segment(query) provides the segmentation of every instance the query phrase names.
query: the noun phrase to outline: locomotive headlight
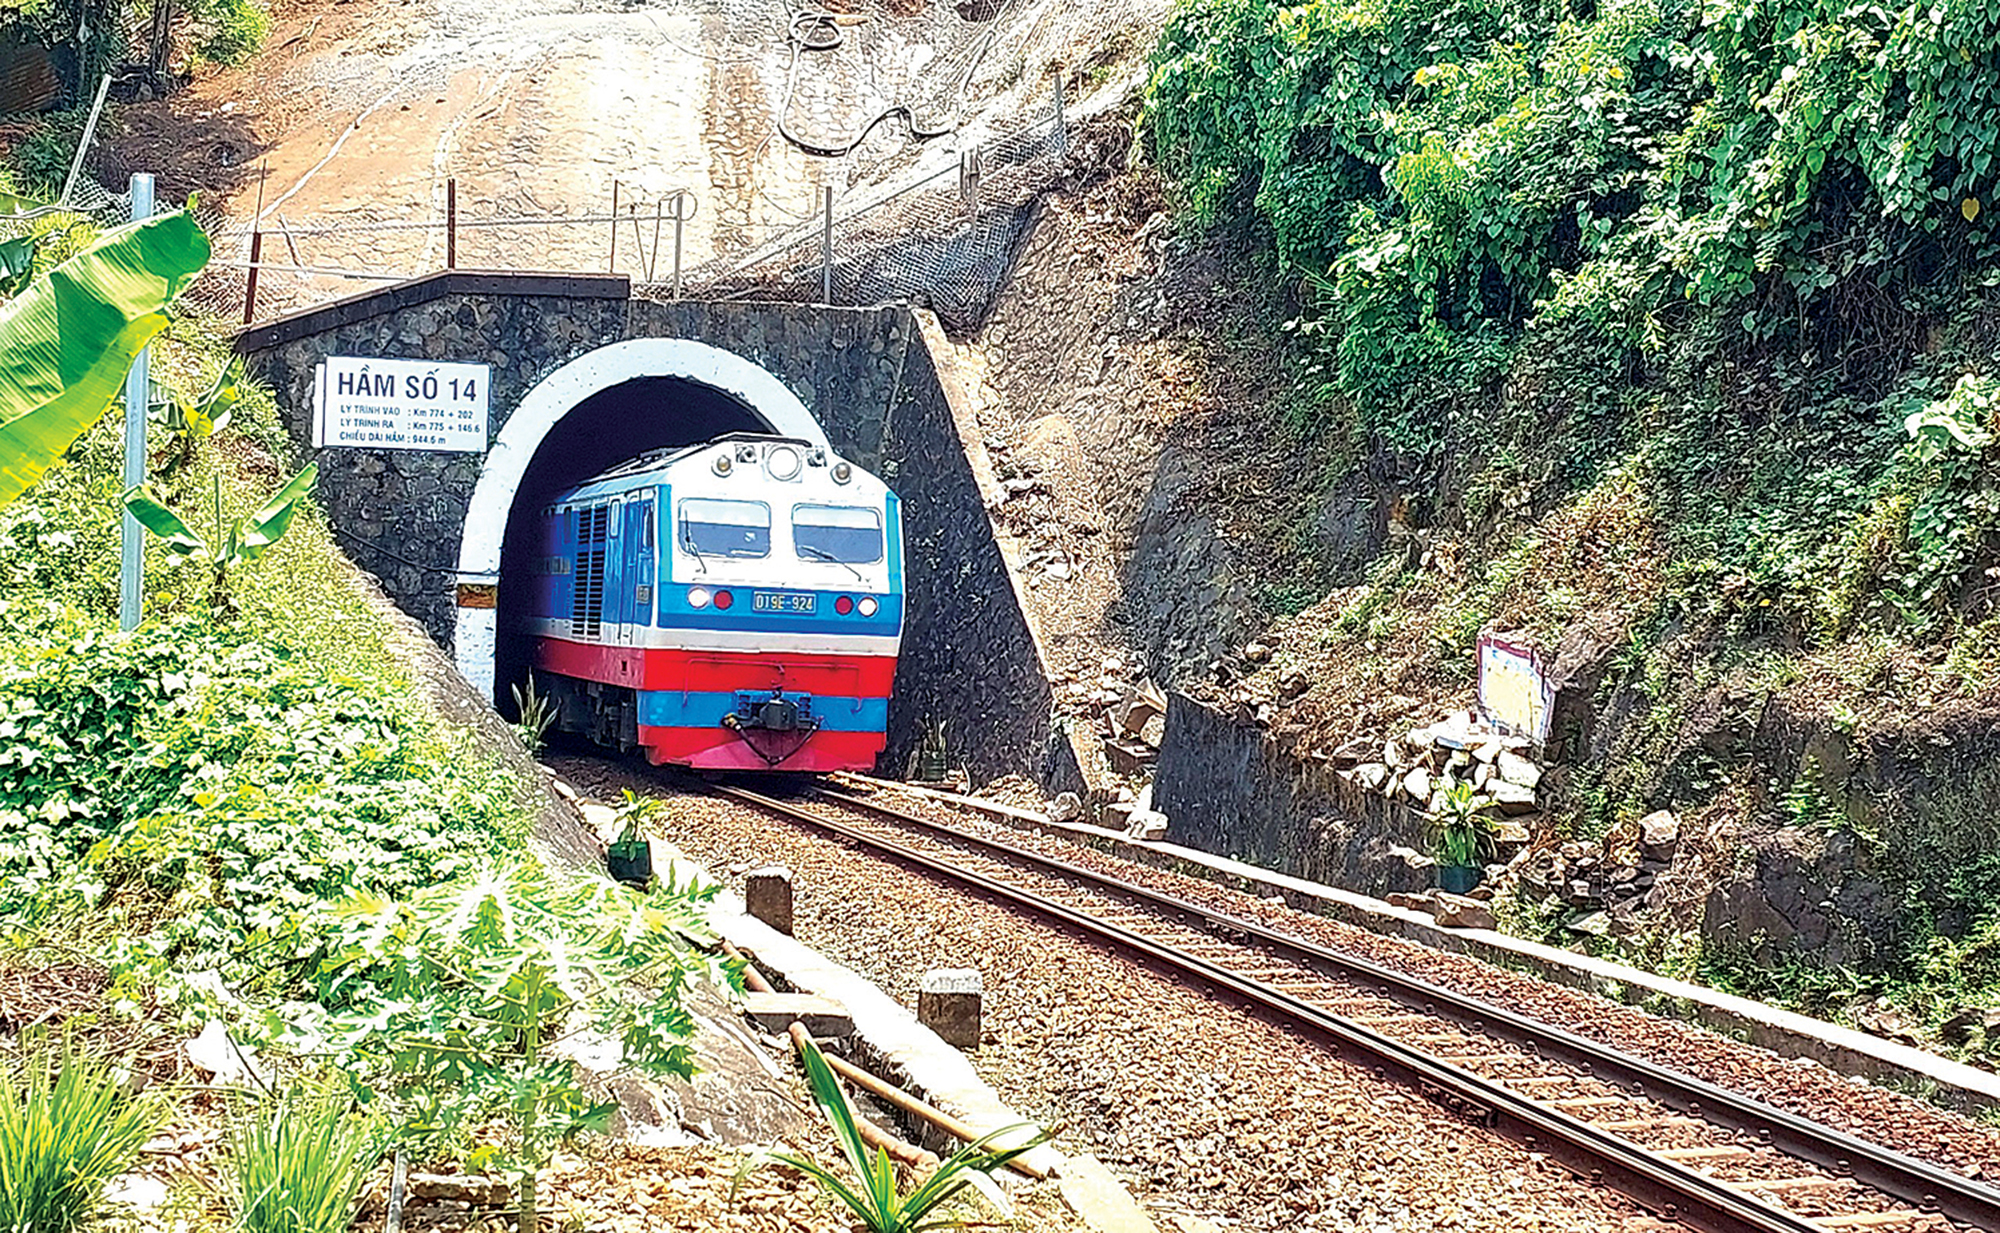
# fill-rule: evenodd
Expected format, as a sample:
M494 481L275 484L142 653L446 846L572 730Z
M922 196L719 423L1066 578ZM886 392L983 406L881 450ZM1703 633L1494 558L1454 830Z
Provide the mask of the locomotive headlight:
M733 463L731 458L727 453L716 455L712 467L717 476L727 476L733 468Z
M691 608L699 609L704 608L710 603L711 597L710 593L705 587L695 586L689 589L687 593L687 600Z
M852 470L851 465L843 460L834 464L830 472L833 479L838 483L845 484L852 478Z
M773 479L783 482L795 480L801 472L804 460L798 450L788 446L775 446L768 450L765 459L766 470Z
M857 608L862 617L873 617L879 609L878 601L873 596L864 596L858 601Z

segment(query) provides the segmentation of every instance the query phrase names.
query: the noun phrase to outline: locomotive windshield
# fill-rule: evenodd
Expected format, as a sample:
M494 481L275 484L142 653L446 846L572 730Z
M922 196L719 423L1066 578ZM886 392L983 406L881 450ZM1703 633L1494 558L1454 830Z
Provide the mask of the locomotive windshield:
M797 505L793 511L793 533L798 555L804 558L839 563L870 563L882 560L884 541L880 511L872 508L822 505Z
M697 557L761 558L770 554L771 514L768 506L761 502L734 500L691 498L680 502L680 541L683 548Z

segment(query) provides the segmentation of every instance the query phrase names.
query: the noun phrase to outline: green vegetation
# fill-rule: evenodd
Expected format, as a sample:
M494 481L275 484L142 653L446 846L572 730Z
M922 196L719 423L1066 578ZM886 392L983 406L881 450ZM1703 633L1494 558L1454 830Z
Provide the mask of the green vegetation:
M0 1227L44 1233L68 1233L84 1224L99 1202L106 1184L129 1167L143 1142L151 1136L163 1110L151 1097L127 1097L121 1077L70 1039L58 1045L45 1038L26 1047L18 1059L0 1059Z
M271 1098L238 1117L229 1128L228 1198L231 1215L240 1233L344 1233L352 1224L358 1194L378 1154L370 1121L354 1113L345 1089L326 1085L316 1090L300 1088Z
M254 510L231 521L224 518L220 475L214 477L211 534L205 538L141 486L126 495L125 506L142 526L159 538L167 552L199 561L211 574L210 605L214 614L221 617L234 611L229 592L230 572L254 560L281 539L317 476L317 464L309 463Z
M1352 656L1399 691L1463 701L1465 648L1480 627L1513 628L1550 646L1585 623L1622 643L1593 705L1616 716L1562 779L1556 837L1591 837L1663 805L1752 835L1787 827L1855 846L1863 869L1889 886L1895 924L1854 940L1859 977L1774 981L1770 992L1825 1010L1831 988L1888 1000L1934 1028L1962 1007L2000 1001L2000 986L1969 978L2000 919L2000 877L1993 877L2000 781L1947 755L1926 721L1976 713L2000 676L2000 257L2000 10L1975 0L1877 8L1818 0L1306 0L1183 0L1154 54L1145 121L1151 152L1181 182L1192 217L1260 239L1278 279L1299 391L1282 410L1306 430L1341 437L1429 551L1423 567L1398 544L1314 629L1328 657ZM1799 734L1846 751L1822 764L1759 728L1780 712ZM1660 935L1606 944L1683 955L1688 917L1651 921ZM1749 976L1741 956L1716 953L1688 961ZM1532 903L1513 914L1530 927L1549 923Z
M1440 866L1461 868L1483 866L1492 855L1492 823L1479 811L1472 784L1460 781L1449 781L1443 792L1443 799L1435 820L1435 858Z
M537 691L533 671L529 669L524 684L516 684L510 687L518 720L513 726L514 732L523 745L532 752L539 752L545 744L548 730L560 716L559 705L546 694Z
M160 72L183 76L203 64L233 65L243 63L262 46L270 30L270 10L261 0L11 0L0 19L0 33L13 33L57 51L56 61L74 97L88 104L100 74L115 64L137 58ZM16 164L37 162L31 153L15 152ZM74 151L73 132L64 149ZM74 127L81 127L81 114L74 116Z
M113 229L0 306L0 507L24 493L111 404L136 356L167 324L166 307L208 262L210 244L190 215L183 211Z
M923 1230L965 1225L961 1219L931 1218L938 1208L970 1188L979 1189L998 1205L1006 1202L987 1178L1053 1136L1025 1124L1003 1128L961 1148L916 1188L906 1194L899 1188L893 1163L884 1148L870 1154L837 1077L810 1038L800 1041L799 1054L815 1100L834 1130L836 1138L860 1185L852 1186L815 1161L791 1154L765 1152L752 1156L739 1168L736 1183L762 1163L778 1163L805 1173L847 1207L871 1233L918 1233ZM1003 1149L997 1143L1033 1130L1033 1134Z
M235 66L247 61L263 44L269 34L270 14L266 5L256 0L184 0L182 7L190 17L193 36L190 49L193 61ZM156 5L169 0L153 0Z
M405 656L311 500L312 464L286 478L289 446L269 394L245 381L217 328L162 311L204 243L159 247L163 237L202 239L184 215L82 241L81 254L36 274L0 313L0 355L15 402L0 402L0 465L13 480L0 521L0 773L0 961L50 953L106 968L110 986L71 1021L86 1039L128 1048L134 1032L225 1029L291 1091L239 1117L231 1132L229 1207L243 1229L314 1233L349 1227L358 1184L387 1141L521 1171L523 1230L535 1230L534 1172L561 1138L601 1125L612 1108L592 1100L559 1043L582 1030L604 1033L627 1065L683 1076L693 1069L683 984L706 965L688 941L700 933L703 893L669 884L643 897L589 875L553 876L523 857L526 792L469 733L442 719L397 662ZM0 1185L43 1208L3 1227L65 1229L111 1174L167 1108L105 1104L119 1090L92 1065L64 1059L60 1096L93 1123L67 1127L43 1098L0 1087ZM143 490L121 491L121 425L102 415L136 346L148 341L169 405L144 410L160 426ZM116 629L119 514L126 503L156 534L147 557L147 619L131 634ZM330 1063L342 1079L336 1091L297 1085ZM53 1068L37 1054L18 1063L31 1086ZM28 1185L42 1177L77 1181L69 1198ZM172 511L206 505L207 537Z
M499 1118L511 1125L506 1139L484 1141L468 1155L468 1165L509 1164L518 1176L521 1233L535 1233L539 1223L534 1178L556 1144L588 1129L603 1130L618 1105L592 1099L568 1059L552 1050L561 1039L587 1029L616 1047L621 1063L659 1074L691 1076L693 1023L679 997L688 978L709 968L688 942L705 931L698 910L715 891L669 885L640 898L601 878L558 885L533 861L480 870L400 900L363 892L333 907L334 947L321 967L317 1003L332 1013L288 1025L286 1038L306 1052L332 1051L375 1099L387 1097L398 1110L403 1134L419 1142L451 1144Z
M1416 4L1401 0L1188 0L1157 49L1148 113L1153 146L1204 219L1246 212L1266 231L1303 304L1294 330L1332 376L1324 417L1348 413L1355 433L1395 458L1419 495L1454 467L1461 487L1534 488L1538 503L1578 494L1630 461L1675 548L1673 590L1702 616L1826 641L1868 622L1925 638L1987 615L1982 546L2000 523L1989 477L1991 340L1924 340L1928 320L1978 314L2000 273L1985 204L2000 179L2000 15L1974 0L1887 12L1824 2L1625 0L1579 7L1511 0ZM1546 460L1542 475L1504 475L1523 458Z
M90 918L118 936L100 947L119 983L200 1014L224 1013L246 994L293 995L310 988L333 928L318 905L368 887L396 893L450 877L519 836L514 786L396 689L359 679L337 679L297 649L195 616L158 619L123 637L110 622L30 600L11 600L0 611L13 634L0 667L0 911L13 919L55 923ZM211 987L215 972L224 974L230 994Z

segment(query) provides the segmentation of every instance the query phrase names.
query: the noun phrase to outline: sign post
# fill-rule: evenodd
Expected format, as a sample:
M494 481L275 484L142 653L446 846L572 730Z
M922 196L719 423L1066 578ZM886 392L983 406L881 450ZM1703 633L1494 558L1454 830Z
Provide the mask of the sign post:
M488 445L491 368L485 364L354 357L329 357L316 368L313 443L319 448L339 446L384 449L484 452Z
M1540 658L1532 647L1483 632L1477 642L1479 708L1486 718L1507 733L1527 738L1539 746L1547 742L1554 695Z
M127 490L144 483L146 458L146 420L150 401L149 348L141 350L128 374L125 386L125 440L124 485ZM143 607L143 528L129 510L122 513L122 535L120 628L128 633L140 623ZM151 174L136 173L130 179L131 218L136 223L152 216L154 182Z

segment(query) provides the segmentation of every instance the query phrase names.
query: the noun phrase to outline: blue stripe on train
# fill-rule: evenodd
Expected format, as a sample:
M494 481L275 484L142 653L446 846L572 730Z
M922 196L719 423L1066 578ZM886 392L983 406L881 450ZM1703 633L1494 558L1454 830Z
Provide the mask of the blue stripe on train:
M737 694L730 692L711 692L641 691L638 695L638 724L651 727L717 727L725 715L736 712ZM887 698L816 697L811 698L810 711L820 721L821 730L835 731L882 732L886 730Z

